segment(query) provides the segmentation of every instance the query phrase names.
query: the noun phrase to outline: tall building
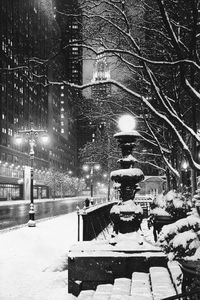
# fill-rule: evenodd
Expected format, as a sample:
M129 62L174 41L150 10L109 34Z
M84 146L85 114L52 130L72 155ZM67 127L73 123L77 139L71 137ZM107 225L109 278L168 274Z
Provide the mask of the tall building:
M111 84L109 83L102 83L104 84L97 85L93 85L91 88L91 98L94 99L98 106L98 107L100 114L96 121L92 122L89 123L89 126L92 131L92 141L94 141L96 136L97 131L101 131L105 124L104 120L101 115L101 110L103 116L104 112L106 100L107 98L111 96L112 91L111 88ZM100 82L105 80L109 80L111 78L109 65L107 59L106 55L101 53L103 50L102 46L98 49L98 53L95 60L93 68L93 76L91 81L95 83L96 82ZM84 138L87 139L91 140L91 137L88 136ZM90 131L87 132L90 133Z
M65 79L66 81L80 85L82 84L82 48L77 45L81 41L82 37L82 16L78 1L76 0L70 1L60 0L56 0L55 3L56 19L59 25L61 32L61 37L60 50L63 55L64 59L64 63ZM77 112L77 108L76 104L82 96L82 92L78 90L68 88L68 96L67 100L68 102L67 106L68 110L68 117L60 122L67 122L69 140L71 139L68 150L75 154L72 160L75 161L76 171L78 170L78 159L79 137L79 132L78 127L79 117ZM76 139L74 139L75 136L73 132L76 128L77 132ZM71 116L69 116L69 111L70 113ZM71 159L70 163L72 163Z
M82 51L82 47L78 46L78 44L82 39L82 13L79 7L79 1L77 0L70 1L60 0L56 0L56 19L60 27L61 31L61 41L60 48L61 46L61 51L64 55L65 63L65 70L66 80L72 83L80 85L82 84L82 74L83 64L82 59L83 55ZM71 111L74 117L73 119L68 119L68 126L72 128L77 125L77 149L81 148L82 132L80 132L80 127L82 123L80 114L77 109L77 106L72 104L75 102L77 104L82 96L82 92L79 90L70 89L70 94L73 100L70 102L68 107ZM77 170L79 169L78 152L77 153Z
M75 112L73 110L73 97L72 92L63 85L59 86L53 85L46 86L47 78L51 81L58 81L67 80L66 75L72 71L66 72L68 62L67 53L63 53L60 48L60 40L62 31L56 19L55 9L56 1L52 0L40 1L30 0L6 1L0 0L0 38L1 42L0 55L0 168L0 199L21 199L23 196L23 177L24 167L30 165L29 156L29 144L25 143L21 146L16 145L14 137L16 131L29 128L32 123L34 128L47 130L50 137L50 143L47 147L39 143L35 146L34 172L35 176L34 197L48 197L48 190L43 181L44 175L50 167L62 171L72 171L76 174L77 164L77 145ZM49 57L51 59L45 62Z
M103 49L101 46L98 50L99 54L98 52L96 59L93 70L93 75L92 82L97 82L110 79L110 73L109 64L108 64L106 55L100 53L101 51L102 53ZM101 99L105 99L107 97L111 94L111 84L105 83L106 84L96 85L92 86L92 97L100 101Z

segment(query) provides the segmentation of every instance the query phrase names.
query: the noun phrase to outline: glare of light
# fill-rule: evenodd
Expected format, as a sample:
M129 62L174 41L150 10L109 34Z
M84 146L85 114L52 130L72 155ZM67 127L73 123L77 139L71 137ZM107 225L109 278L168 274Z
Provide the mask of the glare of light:
M120 117L118 121L118 126L121 131L125 131L125 132L129 131L127 132L134 130L136 126L136 121L134 117L130 115L124 115Z
M101 165L97 164L95 165L94 166L95 171L96 170L100 170L100 166Z
M49 136L47 134L43 134L41 138L42 142L46 144L47 143L49 142Z
M20 145L21 144L23 139L22 138L21 136L17 135L15 137L15 141L17 145Z
M186 169L188 168L188 164L185 160L182 164L183 169L187 170Z
M83 165L83 167L82 167L84 171L88 171L89 170L89 166L87 165Z

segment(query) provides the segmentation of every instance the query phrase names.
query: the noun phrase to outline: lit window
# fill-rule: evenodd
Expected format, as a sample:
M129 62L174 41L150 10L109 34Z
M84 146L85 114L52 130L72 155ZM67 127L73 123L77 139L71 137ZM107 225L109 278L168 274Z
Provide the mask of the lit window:
M8 131L8 135L12 136L12 131L13 133L12 129L9 128Z
M62 127L61 132L62 133L64 133L64 129Z
M63 119L64 118L64 114L61 114L61 118Z
M2 115L2 119L5 119L5 115L3 113Z
M61 86L62 91L64 88L64 86Z

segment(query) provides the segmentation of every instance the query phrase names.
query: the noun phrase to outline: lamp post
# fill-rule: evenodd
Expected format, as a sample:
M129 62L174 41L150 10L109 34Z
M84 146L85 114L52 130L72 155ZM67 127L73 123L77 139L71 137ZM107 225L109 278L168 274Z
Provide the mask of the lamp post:
M91 199L91 203L93 200L93 189L94 177L93 179L94 175L94 170L99 170L100 168L100 164L97 163L97 162L91 161L93 162L86 162L84 166L83 164L83 170L85 171L89 171L90 169L90 189Z
M33 123L31 123L30 129L20 130L17 133L16 138L15 136L16 142L17 144L21 144L23 140L24 139L28 141L30 148L29 154L30 158L30 168L31 166L30 173L30 204L29 217L28 226L30 227L34 227L36 226L35 219L34 200L33 189L34 167L33 162L34 164L34 148L39 137L41 136L43 142L47 142L48 138L47 134L47 131L42 129L37 129L37 130L33 128Z
M188 161L184 159L182 162L181 166L182 168L182 182L183 186L185 186L187 190L189 190L190 184L190 174L189 165Z

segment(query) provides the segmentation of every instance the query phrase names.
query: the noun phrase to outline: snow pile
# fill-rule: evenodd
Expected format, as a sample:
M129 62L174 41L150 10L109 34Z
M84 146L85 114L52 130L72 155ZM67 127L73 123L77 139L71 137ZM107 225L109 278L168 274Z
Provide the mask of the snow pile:
M177 195L177 194L174 190L170 190L165 196L165 200L166 202L169 201L173 201L173 200Z
M115 177L125 177L123 176L132 177L139 177L144 176L144 175L141 169L137 168L130 168L128 169L119 169L111 172L110 177L111 175L111 179Z
M128 136L135 137L139 137L140 135L136 130L132 130L130 131L125 131L119 132L115 134L114 135L115 139L117 137L123 137Z
M153 201L150 212L152 216L150 219L151 223L153 224L152 220L151 220L153 216L159 215L164 216L170 215L174 220L179 220L177 219L185 218L187 215L191 210L191 199L184 196L183 194L175 192L176 191L172 190L165 195L161 194L156 197Z
M154 200L155 206L163 208L166 206L165 198L164 198L163 194L161 194L157 195L157 196Z
M133 200L130 200L123 202L120 207L120 211L121 213L125 213L129 212L137 214L143 214L143 210L141 206L136 204L135 204Z
M121 187L121 183L115 182L113 184L113 188L118 189Z
M124 202L120 202L119 204L113 206L110 211L111 217L112 219L112 216L117 216L121 221L125 221L127 222L136 220L134 221L136 221L141 223L143 214L143 210L141 206L136 204L135 204L133 200L128 200Z
M150 214L162 216L170 216L170 215L165 209L160 207L156 207L156 208L150 210Z
M200 259L200 242L199 238L200 234L200 219L197 217L192 215L185 218L181 219L172 224L164 226L159 236L158 244L166 254L168 254L169 259L186 259L190 258L194 259Z
M117 161L118 163L125 162L129 162L132 163L130 162L134 163L137 162L137 159L132 156L132 154L130 154L127 156L122 158Z

